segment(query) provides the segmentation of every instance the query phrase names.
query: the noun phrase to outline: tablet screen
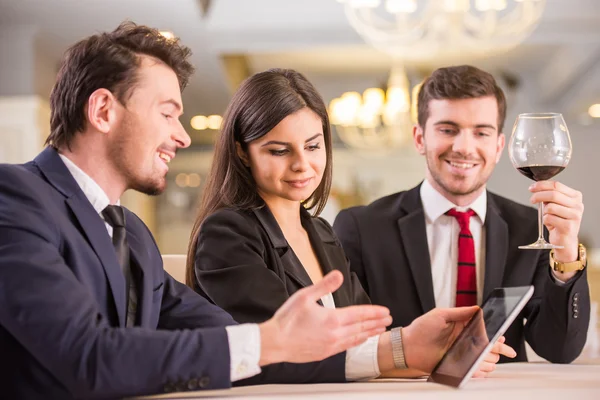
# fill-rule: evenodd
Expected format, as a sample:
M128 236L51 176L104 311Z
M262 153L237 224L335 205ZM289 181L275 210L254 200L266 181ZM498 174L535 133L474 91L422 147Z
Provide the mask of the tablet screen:
M476 312L440 361L432 373L429 380L458 387L472 375L475 364L479 362L491 348L493 343L503 334L524 306L533 293L533 287L516 287L512 288L500 288L493 291L481 309Z

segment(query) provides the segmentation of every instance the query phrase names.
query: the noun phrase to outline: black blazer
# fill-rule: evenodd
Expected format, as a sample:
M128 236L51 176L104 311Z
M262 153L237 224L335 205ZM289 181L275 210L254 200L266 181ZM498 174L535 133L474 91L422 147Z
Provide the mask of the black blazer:
M518 352L515 361L526 361L525 338L537 354L552 362L565 363L573 361L580 353L585 343L590 313L590 301L586 269L562 286L552 279L547 251L521 250L517 246L533 241L537 236L537 211L487 191L485 273L483 295L484 300L494 288L527 285L535 285L534 295L522 313L505 334L506 342ZM334 228L351 262L351 268L357 275L374 304L386 305L390 309L394 326L406 326L419 316L435 307L424 211L421 202L420 185L412 189L384 197L367 206L354 207L340 212L335 221ZM501 361L510 361L503 356Z
M312 284L306 271L287 242L277 222L268 207L264 206L255 210L241 211L230 209L222 209L209 216L202 224L199 234L195 259L196 291L229 313L240 323L252 322L259 323L270 319L279 307L296 291ZM344 281L340 289L332 294L337 307L371 303L355 275L350 272L346 257L330 225L322 219L313 217L301 207L301 221L308 234L311 244L324 273L337 269L343 273ZM318 363L298 364L286 364L290 374L278 381L284 383L313 382L345 382L345 352ZM263 372L268 374L269 368L263 368Z
M104 222L87 199L54 149L48 147L34 161L24 165L0 165L0 387L5 398L88 398L118 398L169 391L226 388L230 386L230 368L228 338L224 326L236 324L231 317L164 272L159 251L148 229L136 215L126 210L127 234L139 294L138 327L125 329L125 280Z

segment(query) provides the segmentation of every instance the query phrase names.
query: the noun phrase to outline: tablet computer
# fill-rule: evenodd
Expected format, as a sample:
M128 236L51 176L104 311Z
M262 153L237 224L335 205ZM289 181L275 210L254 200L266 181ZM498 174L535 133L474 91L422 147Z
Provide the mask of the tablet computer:
M524 286L522 287L498 288L494 289L481 308L472 317L436 366L427 381L435 382L459 388L465 384L474 373L479 364L490 351L494 344L516 318L533 294L534 286Z

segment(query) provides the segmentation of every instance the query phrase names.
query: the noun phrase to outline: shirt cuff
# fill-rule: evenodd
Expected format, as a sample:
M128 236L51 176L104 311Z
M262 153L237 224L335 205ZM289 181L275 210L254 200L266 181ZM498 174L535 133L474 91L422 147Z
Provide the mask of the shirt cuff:
M371 337L361 344L351 348L346 351L345 377L347 381L363 380L372 379L378 377L380 373L378 362L378 344L380 335L376 335Z
M551 269L550 267L550 274L553 281L553 282L559 286L565 286L567 283L567 281L564 281L558 278L553 271L552 267Z
M259 365L261 346L260 330L257 324L240 324L242 325L226 326L230 353L230 378L232 382L251 377L260 373L261 369Z

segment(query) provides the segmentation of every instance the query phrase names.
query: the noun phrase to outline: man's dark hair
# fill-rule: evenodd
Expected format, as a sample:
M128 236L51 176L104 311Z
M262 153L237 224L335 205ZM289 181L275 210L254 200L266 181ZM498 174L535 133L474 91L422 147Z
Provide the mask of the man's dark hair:
M424 129L427 120L429 116L429 101L432 100L477 98L491 96L496 98L498 106L498 132L502 133L506 112L506 102L504 94L492 75L475 67L466 65L440 68L433 72L423 83L418 96L418 123Z
M96 34L80 41L66 51L54 86L50 97L51 117L51 132L45 143L57 148L69 147L75 134L85 129L86 120L85 108L91 94L102 87L111 91L124 106L137 82L138 72L143 56L148 56L160 61L172 69L177 76L182 91L194 70L188 59L192 52L189 48L181 45L178 38L172 39L166 38L156 29L126 21L112 32Z

